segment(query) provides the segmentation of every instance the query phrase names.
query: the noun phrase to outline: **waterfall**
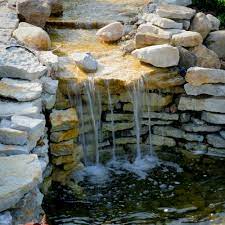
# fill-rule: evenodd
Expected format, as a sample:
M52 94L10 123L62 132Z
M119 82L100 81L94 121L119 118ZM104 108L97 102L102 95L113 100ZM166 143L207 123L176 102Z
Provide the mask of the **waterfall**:
M149 150L150 156L153 156L153 150L152 139L152 135L151 126L152 128L151 121L151 100L149 96L148 91L146 94L146 99L148 114L148 123L149 137L148 136L149 140Z
M112 151L112 160L115 161L116 159L116 146L115 133L114 124L115 124L114 120L113 107L111 95L109 86L109 82L107 82L107 86L108 98L108 102L111 115L111 119L112 133L113 148Z

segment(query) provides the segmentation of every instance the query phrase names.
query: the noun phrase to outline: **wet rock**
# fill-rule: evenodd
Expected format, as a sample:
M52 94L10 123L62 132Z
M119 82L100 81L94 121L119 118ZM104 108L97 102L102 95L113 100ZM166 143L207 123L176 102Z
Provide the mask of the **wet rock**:
M194 86L188 83L189 84L185 84L184 87L187 94L187 95L191 95L196 96L204 94L215 96L225 96L225 85L209 84L205 84L198 86Z
M176 141L172 138L160 136L162 134L158 135L152 134L151 139L151 143L152 145L161 146L166 146L171 147L176 146ZM148 141L147 143L149 142L149 138L148 137Z
M79 68L84 71L87 72L96 72L98 67L98 63L94 57L89 53L73 53L71 56L71 57L75 62L78 67Z
M211 126L206 124L200 125L198 125L194 123L187 123L189 124L184 124L182 125L182 129L183 129L188 132L204 132L211 133L216 132L221 130L221 127L219 126Z
M208 112L202 112L202 114L201 119L209 123L216 124L225 124L225 114L214 113Z
M208 146L208 145L196 142L189 142L184 145L187 150L196 151L193 153L199 154L203 154L207 152Z
M197 98L185 97L181 97L180 100L178 107L179 110L183 110L200 111L204 111L225 113L225 99L223 98L217 97L203 98L201 99Z
M48 1L38 0L17 0L17 2L16 6L17 12L21 17L25 19L26 22L37 26L44 27L46 22L49 17L51 13L51 7Z
M183 33L173 35L172 39L171 41L172 45L179 46L188 47L192 47L200 45L203 41L203 40L200 34L196 32L188 31L184 31L186 32L181 32Z
M220 135L225 139L225 131L220 131Z
M16 99L14 100L21 101L31 101L36 99L40 97L42 92L42 86L40 82L36 81L31 82L13 79L3 78L0 82L0 96L7 98Z
M187 69L191 67L192 67L196 66L197 62L197 58L196 55L184 48L180 46L181 47L178 47L180 58L179 62L179 66L183 67Z
M162 35L151 33L137 33L135 37L135 42L136 48L142 48L147 46L156 45L165 44L170 42L170 37L169 39L167 35Z
M225 83L225 71L223 70L218 69L214 69L198 67L193 67L189 69L188 70L185 78L186 80L186 81L193 85L197 86L210 83L212 84L217 83Z
M39 27L24 23L20 23L18 28L13 32L13 36L19 43L28 47L31 48L38 50L49 50L51 46L51 41L49 36L46 31Z
M163 136L176 138L183 139L190 141L195 141L202 142L204 138L202 135L192 134L194 133L188 133L180 129L169 126L154 126L153 129L153 133L159 135Z
M158 67L167 67L174 66L178 65L179 59L179 52L177 48L166 44L164 45L159 45L147 47L133 51L132 54L133 55L141 61L152 65Z
M28 80L33 80L38 79L42 76L47 72L47 68L46 67L41 65L38 59L33 53L26 49L22 47L10 47L2 51L0 51L0 77L5 78L18 78Z
M205 39L211 30L212 29L211 24L211 23L204 13L200 12L196 14L192 21L191 25L190 30L193 31L197 32L201 34L203 39Z
M73 141L74 140L69 140L71 141L67 141L58 143L51 143L50 146L50 150L52 155L57 156L61 156L72 155L74 151L75 147L75 145Z
M114 22L100 29L96 34L99 39L106 42L114 42L120 40L123 35L124 29L123 25L119 22Z
M78 137L79 133L78 128L75 128L67 131L55 132L51 133L50 138L51 141L56 143L69 140L73 139L77 137Z
M4 211L6 212L1 212L0 215L0 224L3 225L12 225L12 217L9 211Z
M112 113L108 113L106 116L106 121L108 121L108 122L113 120L114 121L133 121L134 119L134 115L130 113L129 114L123 113L122 114L116 113L110 114Z
M40 164L36 155L17 155L19 156L0 157L0 175L1 179L0 200L0 211L3 211L7 209L11 208L27 193L31 190L38 184L40 183L42 178L42 174Z
M180 121L181 123L185 123L190 121L191 115L188 113L181 113L180 116Z
M215 31L219 30L220 24L220 20L218 19L214 16L210 14L207 14L206 16L209 21L210 21L211 25L211 31Z
M130 122L126 122L122 123L114 123L114 125L113 127L111 123L103 123L102 128L103 131L117 131L126 130L134 127L134 123L132 122L128 123Z
M160 16L165 18L176 19L185 19L189 20L195 15L196 11L190 8L184 7L185 6L172 5L168 5L164 4L166 5L159 5L156 10L156 13Z
M43 86L43 90L47 93L52 95L56 95L59 81L58 80L54 80L50 77L42 77L41 80Z
M163 4L169 4L176 5L187 6L192 4L192 0L153 0L149 1L152 3Z
M206 46L217 54L219 58L224 58L225 56L225 31L223 30L219 30L221 31L215 31L210 33L206 40Z
M225 148L225 139L223 139L220 135L214 134L210 134L206 136L207 142L213 146L213 147L218 148Z
M77 114L74 108L69 108L71 109L63 110L53 110L53 111L50 116L51 128L51 132L62 131L72 129L76 126L78 125L78 119Z
M207 48L203 45L200 45L195 47L190 51L195 54L197 58L197 66L202 67L209 68L213 68L220 69L221 65L220 60L217 54L213 51Z
M150 115L151 120L152 119L156 119L167 120L165 121L170 120L175 121L179 119L179 114L175 113L170 113L158 112L160 113L156 112L151 112L149 113L143 113L142 116L143 118L147 118L148 119Z

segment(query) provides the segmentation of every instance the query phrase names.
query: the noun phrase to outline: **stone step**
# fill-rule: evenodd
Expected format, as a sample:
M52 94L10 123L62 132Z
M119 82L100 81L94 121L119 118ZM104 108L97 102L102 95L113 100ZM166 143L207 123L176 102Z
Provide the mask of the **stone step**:
M1 176L0 183L0 211L3 211L13 207L23 196L37 186L41 182L42 178L42 174L40 164L38 159L36 155L15 155L17 156L0 157L0 178Z
M11 98L20 101L31 101L36 99L40 97L42 92L42 85L40 82L36 81L31 82L14 79L3 78L0 82L0 96L7 98Z

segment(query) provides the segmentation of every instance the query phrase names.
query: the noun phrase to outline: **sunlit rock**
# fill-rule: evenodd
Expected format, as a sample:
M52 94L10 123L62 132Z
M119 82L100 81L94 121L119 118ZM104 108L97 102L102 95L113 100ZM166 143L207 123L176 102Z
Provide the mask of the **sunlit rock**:
M79 132L78 128L73 128L75 129L71 129L67 131L65 131L55 132L51 133L50 138L51 141L56 143L60 142L65 141L76 138L79 134Z

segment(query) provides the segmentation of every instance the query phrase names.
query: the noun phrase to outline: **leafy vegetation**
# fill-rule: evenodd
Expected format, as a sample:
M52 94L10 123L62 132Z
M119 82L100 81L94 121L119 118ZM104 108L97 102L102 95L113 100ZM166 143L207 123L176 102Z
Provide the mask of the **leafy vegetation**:
M193 4L199 8L199 9L204 11L213 12L220 20L222 25L225 26L225 0L193 0Z

